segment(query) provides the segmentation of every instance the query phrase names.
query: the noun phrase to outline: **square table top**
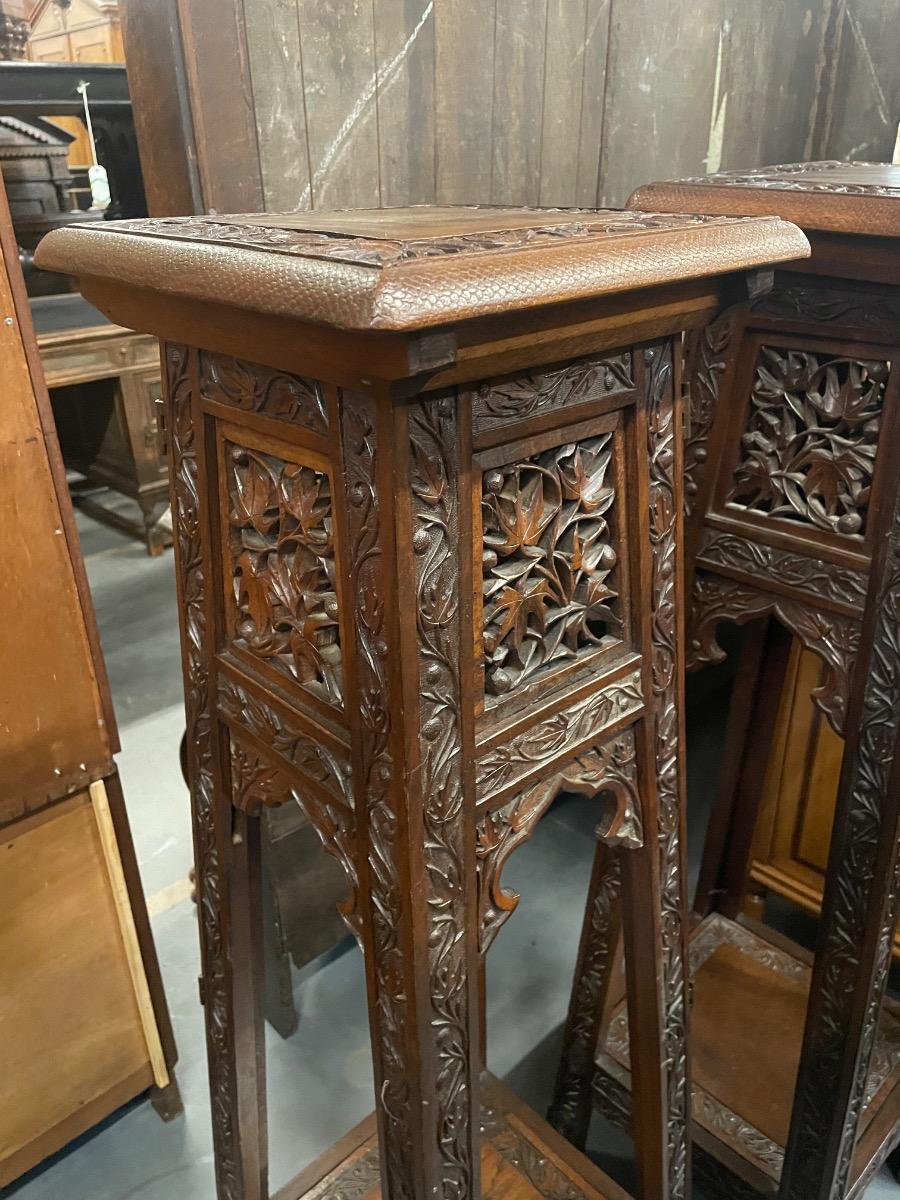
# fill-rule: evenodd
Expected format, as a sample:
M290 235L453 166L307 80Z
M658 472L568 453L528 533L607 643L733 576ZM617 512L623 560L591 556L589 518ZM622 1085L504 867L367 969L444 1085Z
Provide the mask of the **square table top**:
M879 163L820 161L761 167L753 170L722 172L699 177L650 183L639 188L629 199L628 209L725 215L775 214L798 225L805 230L900 238L900 166Z
M408 208L279 214L167 218L73 225L50 233L36 255L39 266L128 288L352 330L417 330L487 316L739 271L807 256L809 247L800 230L776 217L725 217L600 210L420 206Z

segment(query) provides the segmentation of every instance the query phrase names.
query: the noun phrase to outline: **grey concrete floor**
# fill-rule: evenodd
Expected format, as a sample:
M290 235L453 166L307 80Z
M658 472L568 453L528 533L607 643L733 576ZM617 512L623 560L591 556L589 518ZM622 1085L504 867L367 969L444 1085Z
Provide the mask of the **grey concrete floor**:
M139 544L78 514L78 522L122 739L119 765L180 1055L177 1074L185 1106L183 1116L165 1125L145 1101L137 1101L8 1189L19 1200L215 1200L202 1015L197 990L199 959L195 913L186 879L192 856L188 802L177 761L183 718L172 554L150 560ZM594 813L589 801L572 797L557 804L528 843L510 860L504 879L523 894L520 908L498 937L488 962L489 1066L540 1112L550 1097L593 848ZM349 939L295 976L295 996L300 1017L298 1032L286 1041L267 1028L268 1094L273 1192L373 1108L373 1099L361 956ZM716 679L690 725L690 814L696 852L715 775L724 703L708 703ZM629 1141L595 1118L590 1149L602 1166L627 1187L632 1180ZM900 1197L889 1176L882 1177L866 1193L873 1200Z

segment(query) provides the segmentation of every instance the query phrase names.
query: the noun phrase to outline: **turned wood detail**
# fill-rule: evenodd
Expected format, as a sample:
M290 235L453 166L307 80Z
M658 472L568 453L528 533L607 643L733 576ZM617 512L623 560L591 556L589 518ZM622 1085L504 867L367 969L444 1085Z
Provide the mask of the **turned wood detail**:
M537 784L481 817L477 829L480 950L486 952L502 926L519 904L520 894L502 884L502 871L512 852L531 837L540 819L559 794L564 791L596 797L600 806L596 836L609 847L635 848L643 844L642 820L636 786L635 742L630 728L604 745L580 754Z

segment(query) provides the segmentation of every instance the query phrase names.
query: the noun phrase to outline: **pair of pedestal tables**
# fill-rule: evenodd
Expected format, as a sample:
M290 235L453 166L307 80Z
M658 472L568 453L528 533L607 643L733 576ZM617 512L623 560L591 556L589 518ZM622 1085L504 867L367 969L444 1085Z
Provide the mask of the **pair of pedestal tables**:
M482 957L517 900L502 886L502 866L562 789L596 795L606 895L619 896L625 953L632 1121L642 1198L672 1200L689 1195L688 930L683 826L682 331L703 331L734 305L758 303L772 288L771 266L808 255L805 235L780 217L416 207L408 210L149 220L51 234L38 253L41 266L77 274L86 297L114 320L163 340L207 1030L218 1193L222 1200L261 1200L268 1196L258 890L260 809L296 800L348 876L344 917L364 949L376 1085L376 1114L278 1193L278 1198L383 1196L387 1200L624 1197L623 1191L484 1070ZM881 771L866 793L879 812L890 805L884 746L893 743L898 686L874 671ZM581 978L594 1000L609 990L612 920ZM862 691L850 706L862 729L847 771L853 797L869 773ZM869 568L871 595L894 588L894 541L885 537ZM882 644L885 606L867 604L862 644ZM832 1114L816 1110L803 1128L826 1139ZM584 1061L574 1086L584 1109Z

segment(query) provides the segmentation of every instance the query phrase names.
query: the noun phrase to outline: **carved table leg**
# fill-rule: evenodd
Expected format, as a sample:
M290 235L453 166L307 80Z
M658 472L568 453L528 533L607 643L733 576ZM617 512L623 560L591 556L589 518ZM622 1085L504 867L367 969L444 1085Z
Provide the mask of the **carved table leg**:
M584 1151L592 1110L592 1089L594 1073L594 1057L600 1034L600 1028L613 971L613 961L619 938L621 870L619 854L600 841L595 854L569 1009L564 1031L562 1052L552 1102L548 1112L548 1121L575 1146Z
M900 894L900 664L900 498L898 494L890 527L876 542L861 643L848 712L848 735L828 864L823 905L793 1111L779 1195L785 1200L839 1200L845 1195L864 1096L878 1018L886 983Z
M693 909L703 916L715 910L734 920L742 910L747 888L753 840L775 732L792 642L791 634L777 621L765 618L751 623L746 629L732 695L722 764L713 809L709 820Z
M394 419L370 397L343 395L343 434L349 586L356 637L349 671L362 718L353 760L359 830L360 918L366 961L378 1109L384 1200L472 1200L479 1195L477 1100L477 956L474 803L464 803L464 765L474 761L471 697L461 697L461 610L471 592L471 553L463 548L472 522L459 516L468 481L464 470L457 475L457 416L452 402L439 398L414 402Z
M187 764L194 818L196 881L201 943L202 980L219 1200L263 1200L267 1197L265 1132L259 1113L264 1112L265 1080L253 1019L257 983L255 954L243 955L239 974L233 952L236 941L244 945L251 936L252 912L231 913L229 903L232 870L253 882L258 841L254 836L239 836L242 828L231 805L226 752L221 727L211 712L211 638L213 598L209 593L210 534L200 516L199 494L205 469L201 413L191 411L196 353L177 347L168 347L166 356L175 547L187 709Z

